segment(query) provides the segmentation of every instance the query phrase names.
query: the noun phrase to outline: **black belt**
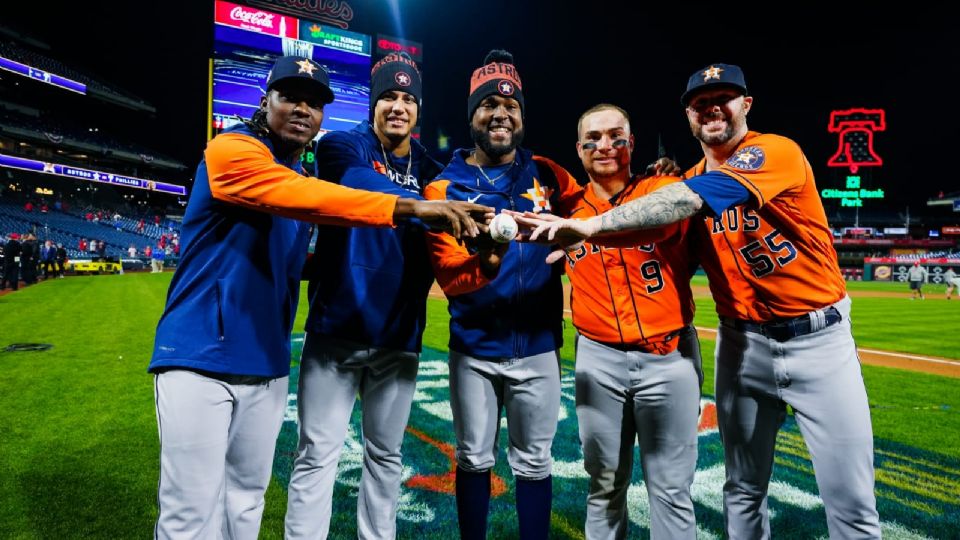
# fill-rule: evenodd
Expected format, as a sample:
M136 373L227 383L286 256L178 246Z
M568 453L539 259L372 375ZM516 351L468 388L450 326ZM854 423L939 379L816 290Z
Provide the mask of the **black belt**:
M596 342L608 347L623 352L652 352L653 348L648 344L638 344L620 343Z
M781 342L800 336L806 335L823 329L841 321L842 317L836 307L830 307L791 319L774 321L763 323L756 323L737 319L723 318L723 323L741 331L756 333Z
M596 341L602 345L623 352L640 352L662 354L670 351L672 346L668 344L680 334L683 329L678 329L666 335L661 342L629 343L613 343Z

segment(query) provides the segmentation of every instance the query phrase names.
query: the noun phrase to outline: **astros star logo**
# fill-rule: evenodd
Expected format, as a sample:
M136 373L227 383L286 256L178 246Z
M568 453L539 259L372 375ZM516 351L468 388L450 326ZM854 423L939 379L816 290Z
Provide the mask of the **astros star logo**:
M712 66L703 71L704 82L711 79L720 79L720 73L724 71L723 69L715 66Z
M295 63L300 67L298 73L306 73L311 76L312 76L317 68L317 66L308 59L304 59Z
M737 150L737 152L726 161L726 164L737 169L751 171L759 169L765 162L765 154L761 148L757 146L750 146Z
M403 72L398 72L395 76L396 83L404 87L411 85L411 78L407 73Z
M498 83L498 90L500 94L507 96L513 94L514 90L513 85L509 81L503 80Z
M539 213L543 211L548 212L552 210L549 199L553 192L553 188L541 186L538 180L534 177L533 182L533 188L526 190L526 193L522 193L521 196L530 200L533 201L533 213Z

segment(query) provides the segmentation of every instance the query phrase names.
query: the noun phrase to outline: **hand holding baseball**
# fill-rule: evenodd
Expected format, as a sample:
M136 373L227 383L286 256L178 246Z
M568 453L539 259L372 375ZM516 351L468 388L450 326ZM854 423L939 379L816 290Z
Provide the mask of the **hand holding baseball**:
M509 212L524 230L520 237L521 241L558 244L560 248L547 256L546 263L551 264L563 258L566 252L573 251L581 247L584 240L596 233L596 224L590 220L565 219L551 214L539 214L528 212L523 213Z
M501 243L507 243L513 240L517 235L519 228L518 224L511 215L502 212L496 215L489 224L489 234L494 241Z

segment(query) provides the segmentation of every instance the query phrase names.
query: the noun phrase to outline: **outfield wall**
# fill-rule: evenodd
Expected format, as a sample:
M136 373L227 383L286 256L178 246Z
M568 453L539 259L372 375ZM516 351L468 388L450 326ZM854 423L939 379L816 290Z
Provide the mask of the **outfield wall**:
M915 261L909 260L898 260L894 258L886 258L877 257L864 259L863 281L890 281L907 282L907 272ZM928 283L940 284L944 283L942 275L951 268L960 275L960 259L948 258L930 259L921 261L921 265L928 270Z

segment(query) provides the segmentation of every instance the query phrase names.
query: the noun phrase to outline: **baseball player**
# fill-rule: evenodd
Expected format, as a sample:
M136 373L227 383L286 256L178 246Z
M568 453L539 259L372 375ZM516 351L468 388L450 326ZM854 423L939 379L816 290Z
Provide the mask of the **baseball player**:
M520 539L544 539L548 536L552 495L551 448L557 425L560 402L559 348L562 341L562 305L561 266L544 264L549 247L510 244L498 266L474 263L480 274L467 277L488 277L490 284L466 294L456 294L461 281L455 267L477 259L449 237L431 233L437 279L448 295L450 316L450 384L453 419L457 442L456 499L461 538L486 538L491 472L495 462L501 416L506 413L509 435L508 459L516 480L516 499ZM553 162L520 147L524 131L524 101L521 80L509 52L494 49L471 77L467 111L474 148L456 150L450 163L424 192L428 199L467 200L483 203L498 210L515 209L541 213L562 209L580 189L571 175Z
M299 447L288 489L286 538L326 538L329 531L337 467L355 400L360 394L363 426L363 465L357 503L358 538L395 538L396 515L401 479L401 445L413 398L426 313L426 299L434 279L421 223L402 223L391 229L320 227L314 255L307 271L310 277L310 308L300 369L298 408L300 427ZM410 134L420 114L421 75L410 56L391 54L374 65L371 75L371 123L365 121L351 131L327 133L316 145L317 177L328 178L340 184L420 199L423 185L436 176L441 167Z
M699 346L692 326L693 302L689 283L693 266L686 243L688 220L639 234L634 233L618 248L586 243L566 254L567 271L572 289L573 322L578 331L576 366L576 407L585 468L590 477L585 530L587 539L626 538L628 522L627 491L632 476L634 443L639 438L642 469L651 507L650 538L676 539L696 537L694 509L690 493L697 460L697 431L701 380ZM629 171L634 142L628 114L619 107L603 103L584 112L578 123L577 151L590 181L570 213L580 218L592 217L679 180L669 176L639 177ZM687 342L678 348L682 336Z
M923 301L924 297L922 289L923 284L928 280L929 274L926 268L921 265L919 260L914 262L913 266L908 270L907 275L909 286L912 292L911 301L919 297Z
M943 275L943 280L947 287L946 290L946 299L950 300L954 290L960 289L960 279L952 267L946 270Z
M753 104L739 66L714 63L691 75L682 99L691 129L703 149L704 159L686 173L685 179L587 220L548 223L522 218L526 226L538 225L531 238L545 235L568 245L576 239L628 229L659 227L704 212L692 230L704 244L701 256L721 321L716 346L716 394L719 428L725 451L724 509L729 538L769 538L771 533L767 508L767 492L773 464L776 435L791 405L811 456L831 538L880 538L880 528L874 492L873 440L868 402L850 326L850 304L810 165L796 143L784 137L748 131L745 119Z
M159 322L150 370L155 376L155 398L160 438L159 514L155 529L156 538L257 538L275 445L286 401L290 356L290 334L298 300L300 275L306 253L308 226L297 219L324 224L394 226L404 217L450 221L455 232L479 232L468 212L484 215L484 206L438 207L422 201L343 187L303 176L300 164L301 151L318 133L325 105L334 99L325 70L311 59L279 57L268 75L266 93L252 119L213 138L206 148L183 221L181 261L171 283L164 312Z

